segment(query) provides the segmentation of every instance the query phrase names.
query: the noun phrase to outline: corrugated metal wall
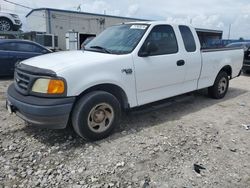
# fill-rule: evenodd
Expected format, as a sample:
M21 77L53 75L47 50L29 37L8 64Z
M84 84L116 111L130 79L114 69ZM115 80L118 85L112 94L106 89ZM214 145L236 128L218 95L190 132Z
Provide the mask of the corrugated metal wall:
M124 22L139 21L139 19L130 19L113 17L102 15L104 16L85 14L81 14L70 12L64 11L66 12L47 9L46 12L46 17L43 18L46 20L46 32L52 34L54 34L58 36L58 45L60 49L65 50L66 48L66 44L65 35L69 30L73 30L80 33L85 34L98 34L106 28L112 25ZM37 11L35 11L26 19L31 20L27 23L32 27L33 24L34 25L35 20L37 12ZM38 10L38 11L42 11L43 10ZM41 19L41 17L38 18ZM36 27L33 28L36 29Z

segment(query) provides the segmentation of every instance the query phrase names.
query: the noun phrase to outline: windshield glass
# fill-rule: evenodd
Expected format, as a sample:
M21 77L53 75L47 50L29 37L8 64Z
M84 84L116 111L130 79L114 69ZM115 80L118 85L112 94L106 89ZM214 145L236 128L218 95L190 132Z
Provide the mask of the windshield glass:
M103 53L122 54L126 54L132 52L137 45L144 34L148 27L148 25L142 24L122 24L124 25L119 25L110 27L105 30L90 42L86 45L85 50L102 52Z

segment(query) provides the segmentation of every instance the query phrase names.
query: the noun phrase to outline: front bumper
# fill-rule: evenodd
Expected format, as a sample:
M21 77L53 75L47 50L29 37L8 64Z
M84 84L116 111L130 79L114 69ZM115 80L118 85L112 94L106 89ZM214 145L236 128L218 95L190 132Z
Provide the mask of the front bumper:
M18 31L22 26L22 24L13 24L13 30Z
M32 124L41 127L55 129L63 129L67 126L72 108L76 97L58 98L46 98L31 96L25 96L16 91L14 84L9 86L7 93L7 104L12 112L15 112L19 117Z

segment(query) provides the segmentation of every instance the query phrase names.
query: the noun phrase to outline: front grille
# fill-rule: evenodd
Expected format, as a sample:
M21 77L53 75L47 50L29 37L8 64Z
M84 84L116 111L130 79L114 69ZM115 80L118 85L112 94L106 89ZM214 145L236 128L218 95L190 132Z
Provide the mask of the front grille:
M14 77L14 81L15 89L20 93L24 95L28 95L31 94L32 87L34 83L38 78L49 77L57 77L56 73L52 71L47 69L43 69L19 63L20 64L16 64Z
M20 70L16 69L15 72L14 80L15 82L15 88L21 93L27 95L29 91L29 87L30 89L32 82L31 84L32 80L32 76Z

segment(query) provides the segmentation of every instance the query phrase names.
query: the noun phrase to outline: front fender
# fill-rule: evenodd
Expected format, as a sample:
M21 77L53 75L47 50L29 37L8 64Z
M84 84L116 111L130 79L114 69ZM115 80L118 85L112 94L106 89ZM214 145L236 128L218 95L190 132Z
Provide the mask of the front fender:
M104 72L95 71L94 73L93 71L89 74L84 75L84 74L77 76L77 75L69 77L64 78L66 79L68 87L67 95L70 97L74 96L78 96L88 89L98 85L107 84L111 84L117 86L122 89L125 93L127 97L129 103L131 107L137 106L136 89L135 84L134 75L127 75L124 73L116 71Z

